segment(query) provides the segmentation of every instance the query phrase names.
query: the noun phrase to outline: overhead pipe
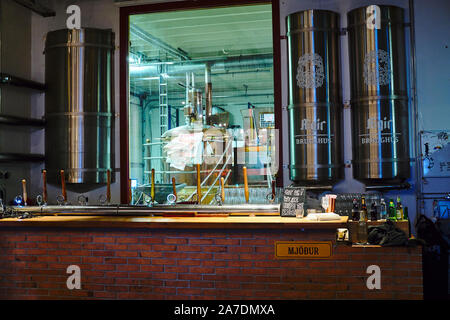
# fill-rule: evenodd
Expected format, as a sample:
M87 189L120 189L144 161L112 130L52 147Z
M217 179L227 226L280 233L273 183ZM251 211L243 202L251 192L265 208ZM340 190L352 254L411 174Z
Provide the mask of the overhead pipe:
M185 61L176 61L167 63L167 75L181 74L184 73L205 70L205 65L209 64L212 70L231 71L235 69L256 68L264 69L265 68L271 68L273 65L273 54L262 54L260 55L254 55L224 58L204 59ZM147 64L140 64L135 66L131 65L130 68L130 77L147 78L158 76L159 72L158 63L151 63Z
M211 70L211 64L206 62L205 67L205 124L208 125L210 124L210 119L212 115L212 91Z

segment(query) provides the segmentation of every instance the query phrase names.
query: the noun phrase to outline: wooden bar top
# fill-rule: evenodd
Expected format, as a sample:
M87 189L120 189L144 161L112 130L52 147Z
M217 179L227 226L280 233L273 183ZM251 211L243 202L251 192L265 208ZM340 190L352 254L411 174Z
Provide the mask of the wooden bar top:
M175 228L214 229L333 229L346 227L348 217L341 217L341 221L311 221L304 218L273 216L255 216L251 217L245 216L212 217L168 217L134 216L69 216L38 216L26 219L10 218L0 219L0 227L74 227L127 228Z

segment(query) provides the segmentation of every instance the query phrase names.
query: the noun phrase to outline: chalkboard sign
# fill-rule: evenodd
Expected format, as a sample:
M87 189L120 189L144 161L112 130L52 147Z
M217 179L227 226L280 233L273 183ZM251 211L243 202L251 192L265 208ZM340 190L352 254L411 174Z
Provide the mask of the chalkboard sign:
M301 210L305 209L304 206L306 199L306 191L305 187L300 187L290 186L284 189L282 201L281 206L281 216L288 217L296 217L296 210Z

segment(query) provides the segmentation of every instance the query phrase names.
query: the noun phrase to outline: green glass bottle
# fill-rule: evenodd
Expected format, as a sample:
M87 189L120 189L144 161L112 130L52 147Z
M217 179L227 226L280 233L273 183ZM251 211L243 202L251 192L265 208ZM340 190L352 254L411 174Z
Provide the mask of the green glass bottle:
M389 214L388 219L392 221L396 221L396 208L393 199L390 199L389 204Z

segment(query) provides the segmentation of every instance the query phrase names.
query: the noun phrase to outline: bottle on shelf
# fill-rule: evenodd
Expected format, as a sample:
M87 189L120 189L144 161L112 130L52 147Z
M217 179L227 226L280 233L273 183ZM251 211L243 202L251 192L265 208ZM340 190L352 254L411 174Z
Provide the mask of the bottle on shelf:
M394 201L393 199L390 199L389 204L389 213L388 220L395 221L396 221L396 210L395 206Z
M408 238L411 238L411 231L409 218L408 211L408 207L404 207L403 212L404 216L404 220L406 220L408 224Z
M358 227L357 231L358 237L358 242L362 244L366 244L368 240L368 236L367 215L367 209L364 195L361 199L361 206L360 215L358 223Z
M361 201L360 219L361 220L367 221L368 219L368 214L367 207L365 202L365 198L366 197L362 196Z
M381 198L380 207L380 219L382 220L387 218L387 209L386 204L384 198Z
M360 215L360 213L357 199L355 197L353 200L352 214L352 217L351 217L353 221L359 221Z
M403 208L402 206L400 197L398 195L397 199L396 212L396 219L399 220L403 220Z
M378 219L378 215L377 208L374 200L371 205L370 214L370 220L373 221L377 221Z

